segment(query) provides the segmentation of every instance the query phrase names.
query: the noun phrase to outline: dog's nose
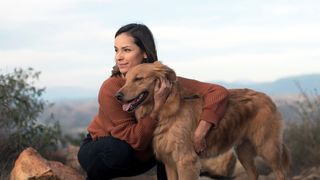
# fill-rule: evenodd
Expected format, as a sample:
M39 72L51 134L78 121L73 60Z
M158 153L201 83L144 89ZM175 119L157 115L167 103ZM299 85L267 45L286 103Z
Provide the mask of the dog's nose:
M122 101L124 96L125 95L121 92L117 92L119 93L116 93L116 97L118 101Z

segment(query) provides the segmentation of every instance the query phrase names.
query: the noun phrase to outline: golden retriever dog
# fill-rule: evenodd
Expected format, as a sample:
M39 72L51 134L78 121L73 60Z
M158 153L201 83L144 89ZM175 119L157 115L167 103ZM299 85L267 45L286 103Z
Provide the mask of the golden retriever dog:
M282 141L282 121L281 116L275 105L269 97L263 93L247 89L230 89L230 95L227 110L217 129L212 129L208 134L206 138L207 142L207 147L204 152L199 155L194 150L193 136L199 120L202 109L202 98L198 96L190 96L187 90L180 86L175 73L173 70L159 62L142 64L134 67L126 74L126 83L118 92L116 96L121 95L121 100L128 111L135 111L136 118L138 119L151 113L154 105L154 91L156 79L167 78L172 85L170 93L165 103L158 114L158 123L154 132L153 145L155 156L164 163L169 180L194 180L198 179L201 168L200 160L204 158L210 158L215 157L226 152L232 148L234 148L239 160L246 170L249 179L254 180L259 177L254 164L254 158L258 156L262 157L272 169L275 174L277 180L281 180L285 179L286 171L289 165L289 153ZM188 98L184 97L188 94Z

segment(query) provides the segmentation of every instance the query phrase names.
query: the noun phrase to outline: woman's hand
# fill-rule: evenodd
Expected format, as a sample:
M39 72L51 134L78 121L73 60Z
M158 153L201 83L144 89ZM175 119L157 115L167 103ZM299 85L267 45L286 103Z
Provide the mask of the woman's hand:
M206 141L206 136L212 125L212 124L203 120L200 120L200 121L197 128L196 129L194 135L194 145L196 153L200 154L201 153L204 151L207 146Z
M162 79L157 79L156 82L154 92L154 107L152 113L149 115L153 118L157 118L158 113L161 107L165 102L170 92L171 88L171 84L169 81L169 80L161 78Z

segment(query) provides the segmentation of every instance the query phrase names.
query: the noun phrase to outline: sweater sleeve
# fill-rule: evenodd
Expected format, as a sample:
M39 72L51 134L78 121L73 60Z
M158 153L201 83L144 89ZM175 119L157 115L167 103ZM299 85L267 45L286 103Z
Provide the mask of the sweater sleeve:
M204 105L203 106L203 110L200 119L208 122L213 124L213 127L216 128L224 115L227 107L229 94L228 90L221 86L216 84L212 84L198 81L190 79L179 77L178 80L182 87L188 90L188 91L198 95L203 98Z
M113 79L115 78L111 78L105 82L102 86L99 93L99 99L98 97L100 107L99 108L99 112L98 117L103 121L109 120L113 124L112 129L109 130L110 134L114 137L118 138L125 141L132 146L135 150L142 150L146 149L149 145L152 139L153 131L155 129L157 122L156 120L151 118L152 117L147 117L143 118L138 121L136 120L134 115L126 112L122 110L121 104L116 100L115 95L116 93L122 85L116 84L119 82Z

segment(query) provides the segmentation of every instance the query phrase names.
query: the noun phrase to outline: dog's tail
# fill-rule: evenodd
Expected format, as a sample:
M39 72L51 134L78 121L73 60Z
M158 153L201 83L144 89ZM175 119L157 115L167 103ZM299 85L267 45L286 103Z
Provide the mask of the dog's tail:
M285 171L288 171L289 167L290 167L291 163L290 153L286 145L284 144L282 144L282 166Z

